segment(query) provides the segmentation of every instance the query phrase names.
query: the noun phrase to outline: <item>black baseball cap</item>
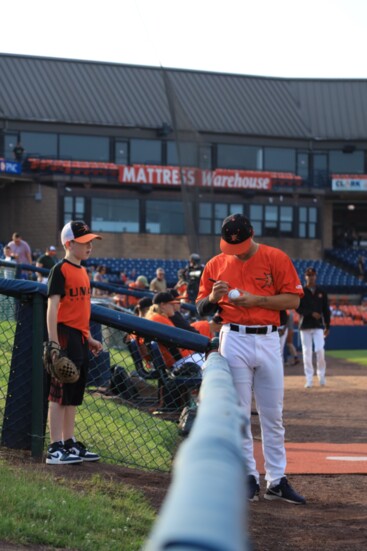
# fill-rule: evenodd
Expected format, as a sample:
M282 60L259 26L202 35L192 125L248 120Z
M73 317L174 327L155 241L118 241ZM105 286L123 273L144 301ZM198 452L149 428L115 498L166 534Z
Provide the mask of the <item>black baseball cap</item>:
M172 303L176 302L176 300L170 292L158 292L153 298L153 304Z
M143 309L148 308L153 304L152 298L148 297L143 297L138 301L137 305L139 309Z
M248 218L241 214L233 214L224 219L222 226L221 233L220 247L222 252L229 255L234 255L243 254L247 252L251 245L251 239L254 233L253 228Z
M305 275L316 275L316 271L314 267L307 267L305 271Z
M66 242L75 241L79 243L86 243L94 239L102 239L102 237L96 234L92 233L88 225L83 221L69 221L63 228L61 232L61 241L64 246Z

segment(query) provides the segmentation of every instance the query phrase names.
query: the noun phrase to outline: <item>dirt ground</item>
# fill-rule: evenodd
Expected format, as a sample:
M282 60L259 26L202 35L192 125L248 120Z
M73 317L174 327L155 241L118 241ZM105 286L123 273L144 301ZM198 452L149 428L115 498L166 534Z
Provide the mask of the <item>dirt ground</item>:
M249 504L247 526L254 551L364 551L367 547L367 475L306 475L290 475L289 480L296 489L306 497L308 504L301 506L264 500L265 481L261 481L261 495L260 502ZM329 359L327 363L327 387L320 387L316 384L312 389L304 389L303 369L301 365L286 367L284 417L287 442L367 443L367 368L339 360ZM96 474L141 489L157 512L163 501L170 482L170 476L162 473L148 473L122 467L98 463L79 466L75 469L66 466L52 470L44 464L32 462L26 458L18 461L20 467L41 472L46 469L57 477L82 479ZM252 422L255 439L260 439L258 416L252 415ZM0 548L14 551L22 549L41 549L33 547L2 546L0 541ZM0 455L14 458L11 453L3 450Z

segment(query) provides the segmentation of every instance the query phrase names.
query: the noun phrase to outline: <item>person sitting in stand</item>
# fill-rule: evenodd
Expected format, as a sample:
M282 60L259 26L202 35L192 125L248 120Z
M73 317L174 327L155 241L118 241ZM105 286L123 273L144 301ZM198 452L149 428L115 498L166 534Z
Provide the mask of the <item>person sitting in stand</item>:
M172 296L170 292L160 292L154 296L152 305L149 309L146 315L146 319L164 324L175 328L175 325L171 319L174 315L175 311L175 302L177 305L177 300ZM171 347L169 348L165 345L158 343L164 361L167 368L172 368L177 367L188 361L196 363L201 366L204 362L203 356L202 355L191 350L175 347Z
M36 261L36 267L38 267L50 270L58 261L56 255L56 250L55 246L48 246L44 254L38 257ZM37 281L42 283L47 284L48 276L44 275L41 273L37 273Z
M219 334L222 324L222 318L217 314L211 319L205 318L192 322L191 325L193 327L202 335L206 336L211 339L215 337Z
M161 292L165 292L167 289L167 283L165 277L165 272L163 268L159 267L156 271L156 276L155 278L151 280L149 288L152 291L156 293Z
M178 280L174 287L174 288L183 299L186 303L188 301L188 297L187 292L188 283L186 278L185 275L185 271L184 269L180 269L177 273Z
M116 294L114 297L114 302L120 306L133 310L137 305L141 297L137 296L130 295ZM128 289L132 290L143 291L148 291L148 281L145 275L139 275L134 282L128 283Z
M107 270L106 266L104 265L101 265L97 266L96 270L93 276L93 281L99 283L108 283L108 280L106 276ZM98 296L99 297L108 295L108 291L94 287L92 293L94 297Z

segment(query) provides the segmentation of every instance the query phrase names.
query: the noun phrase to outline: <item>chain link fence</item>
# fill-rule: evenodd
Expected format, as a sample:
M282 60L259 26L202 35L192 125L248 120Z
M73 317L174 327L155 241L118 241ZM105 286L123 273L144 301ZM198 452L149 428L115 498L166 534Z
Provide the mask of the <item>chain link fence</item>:
M91 356L89 376L83 404L78 409L76 423L76 437L101 456L103 461L149 470L168 471L184 433L180 419L196 408L196 400L201 381L201 372L196 363L198 354L203 355L208 344L208 338L184 330L161 325L127 313L115 311L104 306L92 305L91 330L94 337L103 342L103 352L96 358ZM41 459L49 440L47 425L47 400L49 381L42 364L42 342L47 339L46 326L46 286L39 283L0 277L0 414L1 446L16 449L30 450L33 456ZM167 347L178 347L192 350L195 357L185 359L185 365L175 371L166 367L161 351L162 343Z

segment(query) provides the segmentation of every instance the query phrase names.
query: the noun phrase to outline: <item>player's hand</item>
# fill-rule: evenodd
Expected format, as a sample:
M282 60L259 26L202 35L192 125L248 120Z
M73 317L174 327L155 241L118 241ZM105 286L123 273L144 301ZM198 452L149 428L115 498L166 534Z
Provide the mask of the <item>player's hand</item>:
M229 286L227 282L219 280L215 282L214 281L213 286L211 292L209 296L209 301L212 303L217 303L223 296L227 294L229 290Z
M312 312L312 317L313 317L317 320L321 319L321 317L322 317L320 313L316 312Z
M329 334L330 330L328 329L324 329L324 338L326 338Z
M244 290L238 289L241 294L241 296L237 298L231 299L229 300L235 305L249 308L252 307L258 306L258 304L259 296L250 293Z
M102 343L90 337L88 340L88 342L89 348L93 355L96 356L101 352L103 348Z

